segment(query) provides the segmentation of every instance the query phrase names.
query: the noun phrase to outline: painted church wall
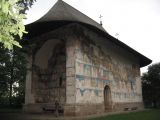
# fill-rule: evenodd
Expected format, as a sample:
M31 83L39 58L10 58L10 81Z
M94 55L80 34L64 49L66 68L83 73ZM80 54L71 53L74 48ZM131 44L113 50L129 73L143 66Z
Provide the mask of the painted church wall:
M27 99L28 108L33 108L33 111L36 111L33 105L38 106L37 109L42 112L43 103L49 103L49 105L53 104L57 98L64 108L64 115L81 115L90 114L101 113L106 110L104 102L104 89L107 84L111 91L111 97L112 105L110 109L124 110L126 106L131 108L137 106L142 105L142 96L139 63L138 59L134 55L119 47L117 45L106 38L103 37L81 25L77 24L71 24L61 28L55 31L50 32L35 39L35 43L37 39L37 47L40 44L44 44L37 51L35 54L32 54L32 59L31 63L32 75L30 72L28 79L31 79L28 84L29 85L31 84L31 90L29 86L28 88L27 89L34 99ZM56 38L58 39L51 39Z
M57 100L61 103L59 104L64 104L66 99L65 94L66 96L66 62L65 47L65 43L60 40L56 39L50 39L52 40L47 40L42 46L36 53L34 56L33 65L33 75L32 79L33 83L32 87L34 94L35 99L35 103L54 103L56 99Z
M75 53L76 58L75 59L76 63L75 67L76 71L75 78L76 76L76 103L103 103L104 101L104 88L107 84L109 86L111 90L112 102L118 103L119 102L142 102L141 84L140 75L140 71L138 63L138 59L137 59L131 54L107 40L102 38L91 32L85 31L86 32L86 36L85 37L81 37L76 40L75 39L76 44Z
M75 87L75 51L74 53L75 47L75 41L74 43L75 38L73 36L71 37L68 36L66 40L66 104L75 104L76 97L75 94L75 90L76 92Z

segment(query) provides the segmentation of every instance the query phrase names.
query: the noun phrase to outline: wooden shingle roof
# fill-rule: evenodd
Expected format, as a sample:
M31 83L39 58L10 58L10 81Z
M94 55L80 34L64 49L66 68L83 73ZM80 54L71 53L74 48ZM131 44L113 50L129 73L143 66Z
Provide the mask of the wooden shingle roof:
M26 25L26 30L30 33L28 34L29 38L30 38L51 30L52 27L56 28L57 26L61 26L65 25L69 23L76 22L84 24L89 27L95 29L100 32L105 36L108 38L109 37L112 42L123 48L127 50L138 57L140 61L140 67L143 67L151 63L153 61L138 52L125 44L117 39L108 34L102 26L98 23L81 12L77 10L68 4L61 0L58 0L56 4L42 17L38 20L30 24Z

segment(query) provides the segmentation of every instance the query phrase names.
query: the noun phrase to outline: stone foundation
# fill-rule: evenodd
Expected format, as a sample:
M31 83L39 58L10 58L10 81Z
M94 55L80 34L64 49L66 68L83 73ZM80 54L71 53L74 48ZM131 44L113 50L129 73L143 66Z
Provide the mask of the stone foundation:
M104 105L102 104L84 104L86 105L82 104L78 104L76 105L66 105L64 108L64 115L67 116L79 116L90 115L94 114L103 113L104 111Z
M64 116L81 116L88 115L97 114L105 112L115 112L119 111L119 112L123 111L127 111L140 110L144 108L143 103L141 102L137 102L135 103L115 103L112 105L110 106L112 107L106 107L110 109L106 109L106 111L103 104L87 104L83 105L85 104L73 105L65 105L64 110Z
M113 113L115 111L126 111L135 110L139 110L144 109L144 107L143 102L132 102L134 103L130 102L132 103L115 103L112 105L112 109Z
M73 105L69 104L64 106L64 116L81 116L88 115L97 114L105 112L110 112L123 111L127 111L140 110L144 108L144 106L142 102L137 102L135 103L114 103L110 106L112 107L106 107L110 109L106 109L105 111L105 108L103 104L79 104ZM23 106L23 111L29 113L44 113L43 108L45 106L54 106L54 104L43 103L43 104L41 103L39 104L28 104Z
M75 107L75 105L68 105L70 104L64 106L64 116L76 116Z
M24 104L23 107L23 111L27 113L43 113L46 111L43 111L43 108L47 107L46 106L50 107L54 107L54 104L48 103L37 103L35 104ZM51 112L51 111L50 110L50 112Z
M29 113L42 113L42 108L43 104L24 104L23 107L23 111Z

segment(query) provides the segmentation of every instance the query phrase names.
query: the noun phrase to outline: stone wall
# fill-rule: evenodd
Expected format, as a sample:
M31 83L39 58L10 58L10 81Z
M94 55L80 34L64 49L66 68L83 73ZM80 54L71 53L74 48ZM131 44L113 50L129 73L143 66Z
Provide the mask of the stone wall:
M47 40L34 55L33 66L33 75L32 79L33 83L32 88L33 93L34 91L35 103L52 103L52 104L56 101L54 100L58 100L60 104L64 105L65 103L66 97L66 63L65 46L65 42L60 41L62 40L54 39L50 39L52 40Z
M41 111L41 106L44 104L53 104L57 98L61 105L64 105L64 115L70 116L91 114L103 112L108 107L110 111L118 111L128 109L137 108L143 108L141 88L140 70L139 65L139 60L134 55L127 51L123 48L118 46L114 43L109 38L103 37L81 25L77 24L71 24L45 34L37 38L41 40L45 39L46 40L32 57L32 74L32 79L30 82L32 86L28 87L29 91L34 99L33 98L31 103L35 105L30 105L30 109L38 111ZM107 85L110 90L110 102L109 107L104 104L104 89Z
M117 107L117 109L123 109L128 106L128 108L137 107L141 108L143 107L141 87L140 71L139 62L137 58L132 54L125 50L126 49L121 48L106 38L101 37L97 35L97 34L86 29L83 29L83 34L82 36L78 35L78 37L75 41L76 48L75 49L75 57L76 71L75 75L76 83L76 104L80 104L84 105L87 104L91 104L91 106L95 106L97 104L103 104L104 106L104 89L106 85L110 87L111 91L111 107L108 109L113 109Z

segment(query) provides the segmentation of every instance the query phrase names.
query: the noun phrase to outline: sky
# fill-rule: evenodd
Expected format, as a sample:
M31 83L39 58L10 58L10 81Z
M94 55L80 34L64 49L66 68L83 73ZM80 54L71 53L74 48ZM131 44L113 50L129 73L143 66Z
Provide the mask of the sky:
M160 0L62 0L64 1L96 21L100 23L100 19L99 17L100 15L104 16L102 18L103 26L107 32L111 35L115 37L137 51L144 55L152 60L152 64L159 62L160 62L160 28ZM28 24L33 22L37 20L47 13L57 1L58 0L36 0L36 1L32 7L27 13L27 19L23 23ZM142 73L147 71L147 67L140 68Z

